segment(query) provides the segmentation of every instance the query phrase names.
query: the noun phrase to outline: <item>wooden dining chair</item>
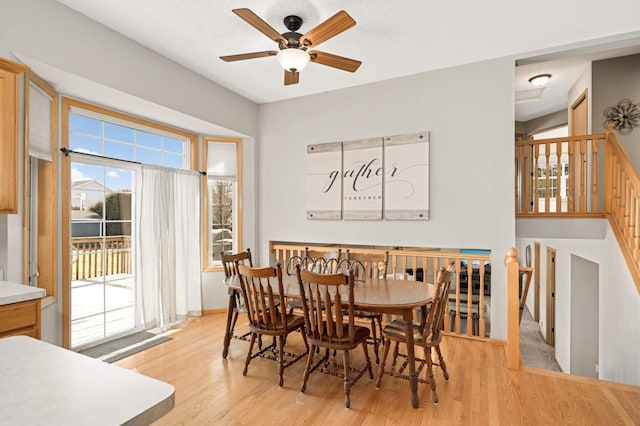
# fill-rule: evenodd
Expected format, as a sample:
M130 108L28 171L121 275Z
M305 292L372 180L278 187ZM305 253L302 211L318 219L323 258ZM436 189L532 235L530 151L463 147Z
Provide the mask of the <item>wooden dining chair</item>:
M233 335L239 312L246 312L240 292L231 288L228 288L230 298L233 298L233 304L230 302L227 314L228 336L225 336L225 342L223 354L223 358L226 358L229 344L231 338L248 341L249 332L239 335ZM221 254L221 259L226 279L237 275L236 262L253 267L251 253L248 247L246 251L233 254Z
M438 398L433 370L433 365L439 365L446 381L450 378L446 368L446 364L439 345L442 339L442 333L445 310L448 304L447 296L454 272L452 264L448 269L441 267L436 274L434 298L425 317L421 318L420 322L412 324L412 330L414 337L414 345L424 348L424 359L416 359L420 364L415 373L419 376L426 363L427 369L427 380L418 378L419 383L429 383L432 391L432 397L434 404L438 404ZM385 372L385 365L389 351L392 342L407 343L406 324L403 320L393 320L383 328L382 333L385 339L383 358L380 364L376 383L376 387L380 389L382 378ZM398 371L393 371L398 353L397 348L394 352L394 358L390 374L398 377L407 378L402 372L408 362L405 362ZM437 364L432 361L432 347L436 351L438 358Z
M306 270L297 265L296 270L299 285L307 337L311 347L309 351L301 391L305 392L309 375L314 371L318 369L323 372L343 378L344 382L345 402L345 407L350 409L350 389L363 375L367 370L371 381L373 376L366 340L370 333L368 328L355 325L354 290L354 280L353 273L321 274ZM355 369L350 365L349 352L359 345L362 347L367 365L359 369ZM343 365L329 362L329 352L337 350L343 351ZM318 362L314 363L314 356L317 348L325 348L325 354Z
M333 250L317 250L306 247L304 257L305 255L307 269L320 273L336 273L342 252L341 249Z
M353 269L355 282L363 282L367 279L383 277L387 276L389 253L370 253L354 252L347 249L345 261L342 261L340 269L345 270ZM384 339L382 335L382 313L370 312L362 310L356 310L355 315L358 318L369 320L371 324L371 338L367 341L374 346L374 351L376 360L376 364L379 364L379 345L384 344Z
M354 270L354 277L355 281L363 281L367 278L375 278L386 277L388 269L389 252L379 253L369 253L353 251L347 248L346 253L346 262L343 262L344 268L348 269L351 268Z
M315 250L305 246L304 255L298 262L302 269L307 269L319 273L337 273L341 255L341 249L327 251L325 250ZM303 308L299 299L291 299L287 301L289 309L289 313L292 314L294 310ZM288 269L295 269L295 264L293 266L288 264Z
M248 316L251 335L250 343L243 372L246 377L250 363L253 358L262 357L278 361L279 386L283 386L283 373L286 368L305 356L308 350L308 345L304 331L305 323L304 318L296 315L289 315L284 304L280 304L278 297L284 294L282 279L282 271L279 263L275 267L255 268L238 264L238 270L241 289ZM306 351L298 355L284 352L285 337L297 330L302 331ZM256 340L259 336L274 336L274 343L253 353L253 347ZM285 362L284 356L291 358ZM277 354L273 357L267 353Z

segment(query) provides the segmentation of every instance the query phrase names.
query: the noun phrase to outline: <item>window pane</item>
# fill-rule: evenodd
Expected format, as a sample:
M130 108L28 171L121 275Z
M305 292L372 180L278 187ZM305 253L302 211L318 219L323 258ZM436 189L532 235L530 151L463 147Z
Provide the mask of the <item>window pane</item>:
M105 181L106 187L110 190L121 191L125 190L130 192L133 187L133 172L132 170L117 168L111 168L107 167L105 170Z
M106 284L106 300L105 304L107 310L113 310L119 308L131 306L133 303L134 294L133 277L129 278L126 278L113 281L108 281ZM114 257L120 254L114 253Z
M225 253L229 254L233 252L234 242L234 197L234 183L229 181L222 181L209 179L208 183L210 207L210 230L211 260L215 263L220 262L221 254Z
M134 130L130 128L106 122L105 121L104 126L105 138L123 142L134 143Z
M132 201L130 192L114 192L107 194L105 198L106 202L105 216L106 220L131 220L131 211Z
M183 168L184 158L183 156L179 156L166 153L164 155L163 165L167 167L179 168Z
M158 149L162 149L162 138L161 136L142 131L137 131L136 138L136 144L142 146L150 147Z
M136 161L138 161L142 163L149 164L162 165L162 155L161 151L146 149L142 148L138 148Z
M105 156L119 159L128 160L134 160L134 146L111 142L105 141L105 146L104 148Z
M100 237L100 228L101 226L100 221L92 220L85 220L76 217L78 212L74 211L71 214L71 218L73 219L73 223L71 225L71 238ZM81 242L73 242L74 249L84 250L84 242L80 241ZM75 259L75 253L74 256Z
M98 120L80 115L72 113L69 116L69 131L74 132L101 137L102 137L102 122Z
M135 326L133 319L135 318L134 311L133 307L129 307L121 309L106 313L106 335L112 335L124 331L131 329Z
M101 139L92 138L75 134L69 134L69 149L78 152L86 153L96 155L102 155L102 144Z
M100 190L94 191L87 190L80 193L83 198L83 201L86 218L95 219L102 219L104 216L104 211L103 207L104 199L104 192Z
M98 182L102 182L104 178L103 175L103 167L83 164L73 163L71 169L71 173L72 189L79 185L86 186L89 182L94 180Z
M184 149L185 143L184 141L176 140L169 138L164 138L164 148L165 150L181 154L184 154Z
M75 287L72 289L73 295L73 301L75 309L73 311L72 320L85 317L99 313L102 311L104 304L104 288L102 283L95 284Z
M71 326L72 330L71 334L72 336L72 347L79 346L94 339L96 335L100 336L104 336L104 315L100 314L75 321L73 321Z

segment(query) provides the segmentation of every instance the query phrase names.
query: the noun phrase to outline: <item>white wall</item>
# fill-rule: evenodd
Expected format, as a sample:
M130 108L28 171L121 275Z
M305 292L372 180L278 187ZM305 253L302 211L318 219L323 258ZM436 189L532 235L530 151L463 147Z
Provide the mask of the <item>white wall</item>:
M544 336L546 329L546 254L547 246L556 249L556 322L555 326L556 344L556 359L564 372L571 371L570 359L571 277L571 256L576 255L599 265L599 335L600 339L599 354L599 378L629 384L640 385L640 363L638 363L638 354L640 350L640 329L637 325L640 321L640 295L630 274L611 228L605 223L606 229L602 239L551 238L519 237L517 241L517 248L520 253L524 253L525 247L531 243L532 248L535 240L541 244L540 304L541 330ZM527 304L532 311L532 292Z
M259 106L259 181L260 253L268 260L268 241L302 241L307 242L439 247L484 248L492 250L492 337L506 338L505 275L501 260L515 240L513 176L514 92L514 61L502 59L436 71L358 87ZM430 221L312 221L306 219L305 192L306 144L358 139L424 131L431 131L430 158Z
M551 129L568 123L567 110L561 110L524 122L517 122L516 125L518 127L517 131L526 135L532 133Z

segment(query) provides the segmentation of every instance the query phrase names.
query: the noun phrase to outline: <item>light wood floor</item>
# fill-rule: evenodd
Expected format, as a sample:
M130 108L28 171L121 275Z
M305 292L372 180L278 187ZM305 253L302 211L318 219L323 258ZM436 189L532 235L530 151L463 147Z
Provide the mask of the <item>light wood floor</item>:
M225 314L212 314L190 320L188 324L171 334L172 340L117 362L119 366L137 370L141 373L170 383L176 388L174 409L155 424L164 425L222 425L229 424L268 425L313 424L368 425L388 424L401 425L433 424L504 425L532 424L575 425L640 424L640 388L572 376L548 371L525 368L517 372L505 369L504 346L445 336L442 347L451 379L446 383L436 368L436 377L440 402L437 406L432 403L429 388L419 384L420 406L417 410L410 407L408 381L386 376L379 391L365 375L351 390L351 410L344 409L343 383L341 379L317 372L310 376L305 394L299 392L304 360L285 370L284 387L278 387L276 362L263 359L254 359L245 378L242 374L248 343L233 339L227 361L221 357ZM294 351L303 349L300 337L296 332L287 343L288 349ZM363 361L359 350L351 358L353 364Z

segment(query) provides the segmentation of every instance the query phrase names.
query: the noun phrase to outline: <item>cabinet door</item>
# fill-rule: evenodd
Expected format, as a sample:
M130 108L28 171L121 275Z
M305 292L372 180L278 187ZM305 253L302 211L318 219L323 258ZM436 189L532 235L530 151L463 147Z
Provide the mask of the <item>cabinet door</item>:
M18 78L16 74L0 67L0 164L2 164L0 186L0 213L17 213L18 207L18 120L17 114L18 100Z

